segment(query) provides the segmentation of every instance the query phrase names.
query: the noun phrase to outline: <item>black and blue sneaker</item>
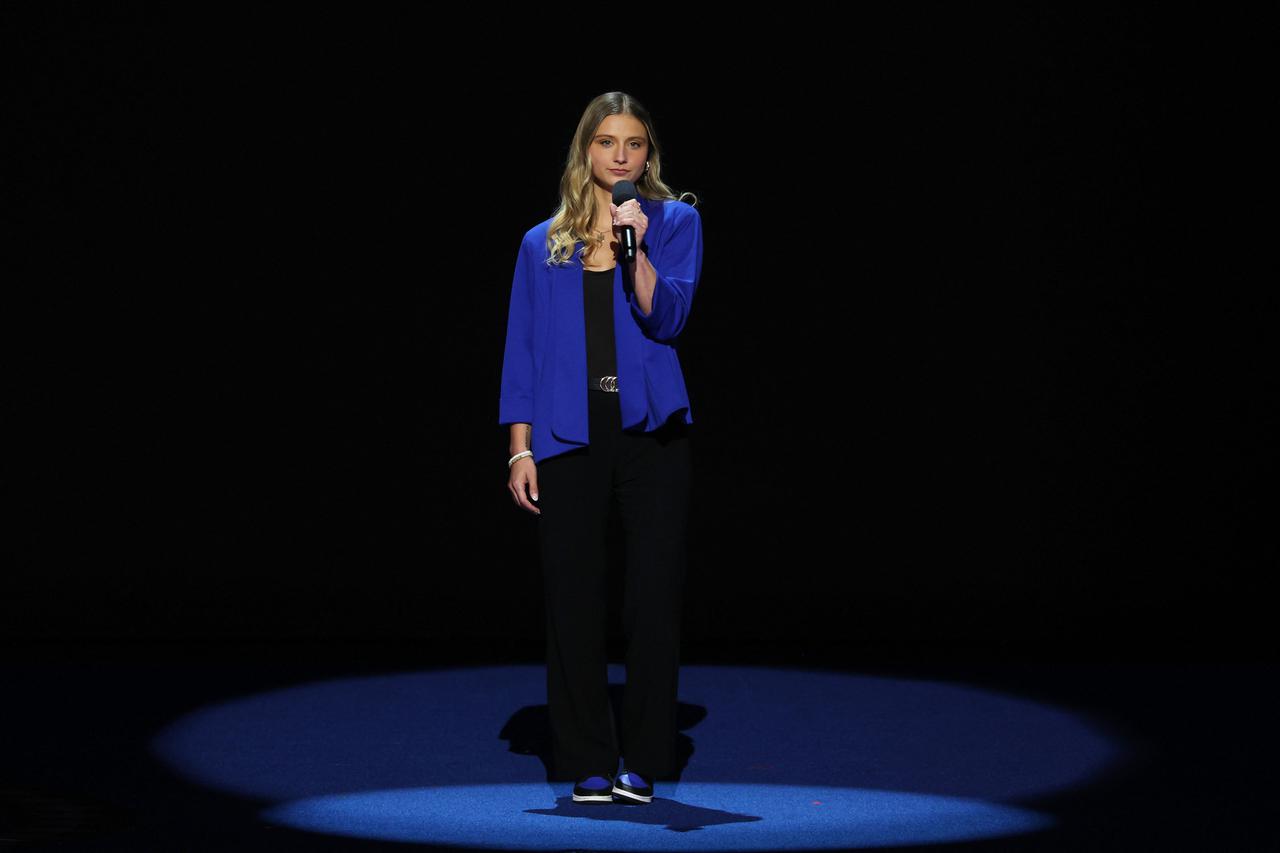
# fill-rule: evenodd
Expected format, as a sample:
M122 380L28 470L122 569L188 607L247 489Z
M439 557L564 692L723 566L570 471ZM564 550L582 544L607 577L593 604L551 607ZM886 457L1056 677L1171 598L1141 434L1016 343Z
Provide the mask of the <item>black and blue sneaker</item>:
M635 772L624 769L623 772L618 776L613 785L612 792L617 802L630 803L648 803L652 801L653 795L652 785Z
M612 775L607 773L602 775L591 775L578 779L573 789L573 801L578 802L595 802L608 803L612 802L612 793L615 789Z

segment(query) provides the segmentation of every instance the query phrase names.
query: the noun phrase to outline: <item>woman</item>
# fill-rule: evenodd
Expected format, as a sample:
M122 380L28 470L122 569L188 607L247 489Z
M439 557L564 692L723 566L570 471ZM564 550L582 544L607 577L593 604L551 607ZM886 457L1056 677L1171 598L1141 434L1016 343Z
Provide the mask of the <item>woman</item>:
M700 213L662 183L660 151L648 112L631 96L611 91L592 100L579 121L561 180L561 203L554 215L526 232L517 258L511 294L499 405L499 424L510 424L509 490L516 505L536 515L546 604L547 689L554 777L575 780L574 801L650 803L653 780L676 772L676 720L680 624L691 486L690 443L691 409L675 344L687 321L701 270L702 242ZM605 522L615 501L623 523L626 563L623 615L627 679L620 732L616 730L607 690ZM633 183L637 198L613 204L613 186L621 180ZM623 228L634 228L634 258L625 257Z

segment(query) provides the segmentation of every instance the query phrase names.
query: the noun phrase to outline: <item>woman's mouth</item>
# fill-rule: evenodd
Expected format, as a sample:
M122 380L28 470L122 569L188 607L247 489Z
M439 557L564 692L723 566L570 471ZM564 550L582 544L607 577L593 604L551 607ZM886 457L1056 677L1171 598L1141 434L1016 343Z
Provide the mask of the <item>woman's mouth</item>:
M609 171L614 174L618 175L622 175L627 174L629 170L625 169L610 169Z

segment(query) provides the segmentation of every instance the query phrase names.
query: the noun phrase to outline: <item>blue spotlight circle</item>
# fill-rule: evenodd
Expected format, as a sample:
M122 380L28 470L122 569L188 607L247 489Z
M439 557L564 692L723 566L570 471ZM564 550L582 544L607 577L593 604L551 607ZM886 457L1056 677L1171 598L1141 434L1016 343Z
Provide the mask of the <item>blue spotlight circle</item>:
M568 783L545 781L545 668L522 665L396 673L328 680L287 687L200 709L170 724L152 740L153 753L177 774L197 783L261 801L264 820L339 835L438 841L479 848L507 846L524 832L555 833L549 846L629 846L639 832L654 849L779 849L921 843L1023 833L1051 826L1054 818L1028 809L1034 798L1084 784L1116 765L1123 751L1101 724L1073 711L962 684L823 671L687 665L680 670L681 736L690 755L678 781L655 780L655 802L645 807L573 804ZM607 675L616 686L626 683L623 665L611 664Z

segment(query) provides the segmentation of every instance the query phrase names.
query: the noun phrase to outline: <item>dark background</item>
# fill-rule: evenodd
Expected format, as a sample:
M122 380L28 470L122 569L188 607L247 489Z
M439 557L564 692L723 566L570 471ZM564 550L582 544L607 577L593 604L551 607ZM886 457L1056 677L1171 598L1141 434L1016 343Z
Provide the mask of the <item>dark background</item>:
M1275 309L1266 275L1253 276L1244 254L1263 227L1237 193L1262 147L1245 130L1232 68L1209 60L1207 31L1151 13L917 9L843 28L771 21L732 41L647 23L632 42L569 16L542 40L522 21L457 24L420 12L194 12L118 7L47 8L7 58L4 202L17 243L6 280L7 584L0 624L5 641L392 641L411 653L540 659L543 617L534 523L506 492L507 429L495 423L507 301L520 236L554 210L562 164L581 110L601 91L626 90L652 110L669 185L698 194L705 241L703 276L681 350L694 415L695 501L684 637L686 661L853 662L868 658L1267 660L1265 581L1276 563L1268 496L1275 467L1275 382L1263 359Z

